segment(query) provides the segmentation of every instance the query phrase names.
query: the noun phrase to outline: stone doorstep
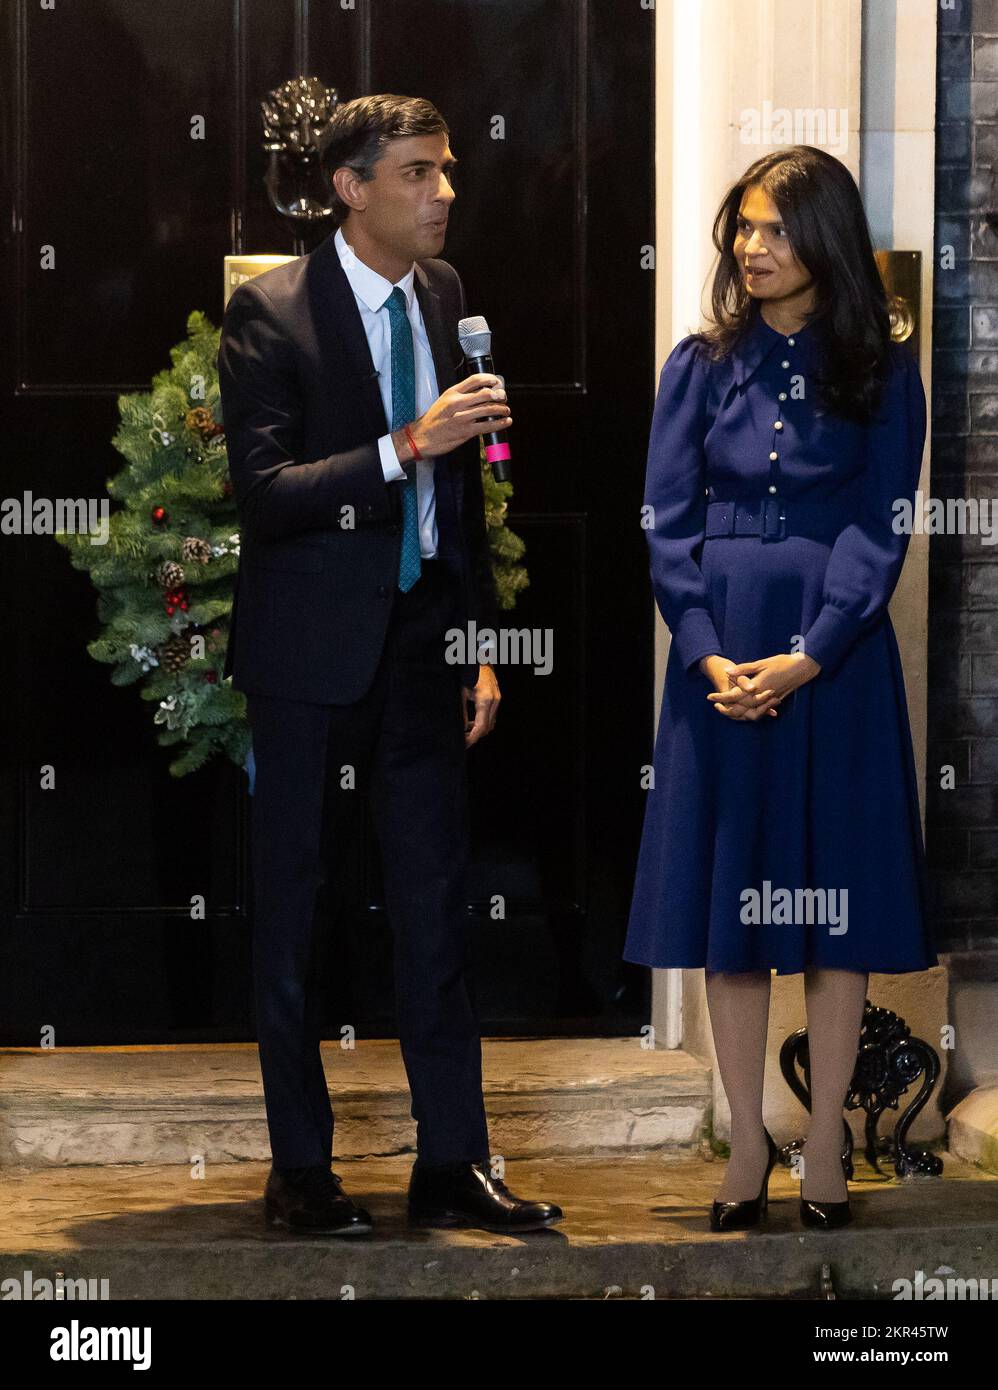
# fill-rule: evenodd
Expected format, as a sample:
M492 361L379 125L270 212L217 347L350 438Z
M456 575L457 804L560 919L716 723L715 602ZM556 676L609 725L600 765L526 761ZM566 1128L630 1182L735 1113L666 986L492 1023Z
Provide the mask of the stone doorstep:
M998 1084L978 1086L960 1101L948 1115L948 1147L966 1162L972 1163L993 1174L998 1174Z
M299 1299L640 1298L651 1288L656 1298L817 1298L822 1264L828 1262L839 1298L892 1298L894 1280L948 1273L957 1278L994 1279L998 1234L998 1181L949 1156L942 1179L876 1180L862 1164L850 1188L855 1223L840 1231L824 1233L801 1229L797 1215L798 1185L782 1166L772 1175L767 1223L760 1230L715 1236L708 1228L708 1209L724 1163L690 1158L668 1164L649 1154L610 1158L529 1159L510 1164L505 1175L514 1193L559 1201L565 1221L551 1231L510 1238L478 1231L418 1231L407 1225L404 1195L412 1158L395 1157L337 1164L347 1191L371 1210L376 1229L369 1239L303 1238L264 1227L261 1196L267 1164L209 1165L201 1181L173 1166L23 1169L0 1174L0 1278L108 1278L112 1299Z
M269 1157L268 1131L261 1104L259 1113L207 1117L194 1111L178 1112L173 1121L143 1116L124 1120L67 1106L62 1113L30 1116L9 1111L0 1120L0 1163L37 1166L106 1163L175 1163L189 1166L196 1156L212 1162L260 1161ZM706 1113L706 1101L684 1107L596 1109L544 1114L534 1111L500 1114L489 1107L491 1151L510 1158L568 1153L603 1153L638 1148L658 1150L664 1146L679 1153L697 1150ZM336 1105L335 1151L338 1159L414 1152L415 1128L408 1111L370 1113L367 1106L356 1111Z
M0 1050L0 1161L17 1164L190 1163L194 1154L216 1162L267 1159L269 1148L256 1047L251 1044L149 1049ZM686 1153L699 1143L710 1100L710 1073L706 1065L682 1051L645 1052L635 1039L487 1040L483 1046L486 1099L493 1151L508 1156L663 1147ZM361 1041L352 1052L324 1043L323 1057L335 1107L337 1158L413 1152L415 1139L408 1088L396 1041Z

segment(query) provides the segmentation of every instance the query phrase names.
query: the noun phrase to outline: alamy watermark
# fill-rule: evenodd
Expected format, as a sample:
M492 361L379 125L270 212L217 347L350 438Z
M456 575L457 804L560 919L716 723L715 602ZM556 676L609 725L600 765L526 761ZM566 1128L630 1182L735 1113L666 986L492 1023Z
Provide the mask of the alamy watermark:
M838 936L847 933L848 913L848 889L802 888L774 888L770 880L763 880L762 890L751 888L742 889L740 896L741 906L740 919L745 925L827 925L829 935Z
M129 1361L134 1370L148 1370L151 1365L151 1326L99 1326L81 1325L78 1319L74 1319L66 1326L53 1327L50 1334L50 1359L54 1361Z
M946 498L927 497L919 490L915 493L914 502L907 497L895 499L892 508L895 514L891 525L895 534L975 534L980 535L984 545L994 545L998 539L998 499L982 498Z
M8 1276L0 1279L0 1301L81 1301L106 1300L110 1298L108 1278L67 1278L58 1272L54 1278L35 1276L32 1270L26 1269L20 1277Z
M849 140L849 110L844 108L781 107L766 99L760 107L744 107L739 113L739 142L748 145L765 145L804 144L815 145L843 156L847 153Z
M952 1267L943 1266L927 1276L923 1270L916 1270L913 1279L899 1277L892 1282L891 1287L895 1300L930 1301L943 1300L998 1301L998 1278L957 1276Z
M28 490L19 498L7 498L0 500L0 535L41 535L72 534L89 535L91 545L106 545L109 537L110 503L108 498L37 498Z
M553 668L553 629L478 628L474 620L470 620L465 628L449 628L446 632L445 660L451 665L470 666L476 663L492 664L498 661L502 665L531 665L536 675L549 675Z

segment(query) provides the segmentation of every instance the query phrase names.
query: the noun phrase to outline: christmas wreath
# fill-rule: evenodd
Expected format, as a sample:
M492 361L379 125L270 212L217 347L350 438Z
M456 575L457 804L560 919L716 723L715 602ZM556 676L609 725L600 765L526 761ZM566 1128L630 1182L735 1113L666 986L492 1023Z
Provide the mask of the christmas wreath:
M187 339L170 350L172 366L154 376L150 392L119 396L120 424L112 442L127 463L106 485L111 500L122 505L110 514L106 545L93 545L87 533L57 532L75 568L88 571L98 592L97 613L103 631L86 648L95 660L113 665L113 684L139 684L142 698L154 704L160 744L180 748L169 769L178 778L200 767L215 753L223 753L239 766L245 766L252 747L244 696L222 675L239 554L238 520L227 461L216 366L220 331L198 310L187 318ZM513 608L516 593L530 581L519 563L525 543L504 525L510 485L494 482L482 455L488 531L500 608Z

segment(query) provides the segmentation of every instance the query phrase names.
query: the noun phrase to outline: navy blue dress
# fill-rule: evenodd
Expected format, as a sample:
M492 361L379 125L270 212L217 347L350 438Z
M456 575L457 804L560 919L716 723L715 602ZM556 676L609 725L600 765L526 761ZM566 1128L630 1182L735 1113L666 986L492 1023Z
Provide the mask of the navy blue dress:
M900 657L887 605L900 574L909 536L894 529L896 499L915 499L926 428L925 396L915 359L903 345L892 344L892 374L875 419L866 427L821 410L811 375L821 358L820 324L785 337L767 324L754 304L745 333L725 360L710 363L694 334L678 342L662 369L650 437L645 498L654 595L672 636L624 955L628 961L662 967L698 967L735 972L771 968L784 975L813 967L895 972L923 970L937 964L926 913L926 874L914 761ZM802 649L822 665L820 674L783 699L776 717L736 721L718 713L706 698L714 685L697 669L700 658L713 652L740 663Z

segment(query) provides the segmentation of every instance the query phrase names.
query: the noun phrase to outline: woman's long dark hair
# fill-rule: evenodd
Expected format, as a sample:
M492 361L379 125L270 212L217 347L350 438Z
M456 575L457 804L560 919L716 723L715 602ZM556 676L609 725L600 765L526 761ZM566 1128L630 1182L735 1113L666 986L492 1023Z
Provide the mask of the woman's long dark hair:
M815 307L807 323L815 322L823 352L823 366L814 383L824 409L866 424L878 405L890 368L891 325L888 298L877 267L863 205L853 177L840 161L814 146L797 145L773 151L753 163L725 196L714 221L712 237L719 256L711 291L712 325L700 334L714 359L726 354L746 328L755 306L745 287L733 250L742 195L751 186L759 186L776 206L786 229L792 252L814 278Z

